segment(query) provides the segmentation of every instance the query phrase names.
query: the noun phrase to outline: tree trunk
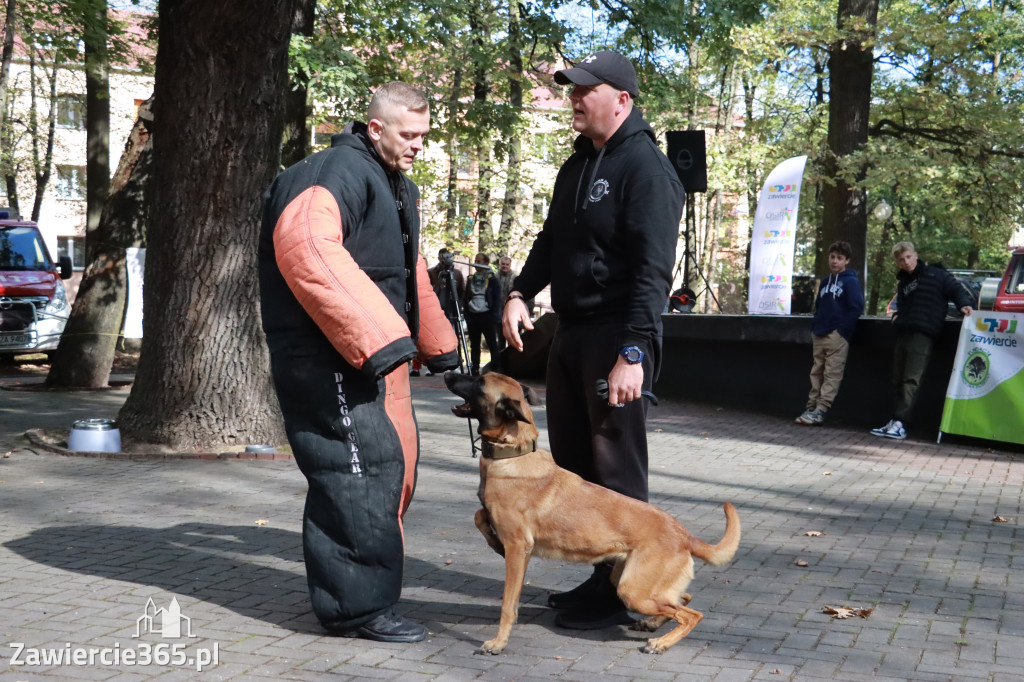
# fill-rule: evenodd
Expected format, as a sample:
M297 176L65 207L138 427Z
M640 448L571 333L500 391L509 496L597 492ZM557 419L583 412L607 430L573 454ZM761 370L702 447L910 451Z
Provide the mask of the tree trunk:
M17 0L7 0L7 5L5 13L5 20L2 52L0 52L0 131L6 130L7 118L7 97L10 67L13 57L17 10L18 5Z
M445 240L445 246L456 243L460 236L460 227L458 223L458 159L459 155L458 126L462 78L462 69L457 67L454 72L452 80L452 88L448 103L448 124L449 128L448 151L448 174L446 192Z
M313 112L308 97L309 75L304 72L299 72L296 83L290 83L283 95L285 102L285 120L281 164L286 168L304 159L311 151L311 136L309 124ZM316 0L294 0L295 4L291 27L291 34L308 37L312 36L315 22Z
M487 75L488 66L482 56L486 54L486 42L490 37L478 3L472 3L469 9L469 22L474 50L475 63L473 79L474 101L473 103L476 145L477 178L475 222L478 233L477 252L485 252L493 238L490 221L490 193L491 187L490 146L489 131L480 124L486 120L486 109L490 86Z
M877 19L879 0L839 0L838 23L841 37L831 45L828 65L830 84L829 102L828 149L824 162L825 176L831 180L824 184L822 194L823 211L821 236L816 263L817 275L823 275L827 270L827 244L837 240L845 240L851 244L853 251L850 267L863 276L866 256L867 208L864 190L838 176L842 159L860 149L868 140L868 133L873 63L871 44ZM867 28L860 31L850 26L865 21ZM857 181L863 177L864 168L857 170Z
M510 104L516 119L508 144L507 153L507 171L499 230L496 241L496 254L508 255L508 248L515 225L518 205L521 164L521 150L520 123L523 105L523 88L522 81L523 67L519 13L519 3L513 0L508 5L509 20L508 27Z
M126 247L141 245L146 218L147 194L152 166L152 145L149 130L152 124L151 99L139 107L138 118L131 132L110 187L110 193L98 228L90 236L89 257L72 311L46 380L46 386L66 388L98 388L107 386L123 316L126 297Z
M30 50L30 81L31 93L30 134L32 138L33 156L33 166L36 184L30 220L38 222L44 197L49 181L53 164L53 155L56 126L57 79L61 63L55 58L49 74L49 112L46 119L47 127L44 141L45 151L40 152L40 134L37 115L36 76L37 63L34 50Z
M287 86L287 54L293 4L292 0L263 0L255 5L247 0L162 0L159 4L159 47L156 60L153 144L153 204L147 240L144 333L140 361L133 389L118 418L127 443L152 442L183 452L257 443L283 444L286 437L269 375L269 358L260 323L256 254L262 203L259 199L278 168L283 127L283 93Z

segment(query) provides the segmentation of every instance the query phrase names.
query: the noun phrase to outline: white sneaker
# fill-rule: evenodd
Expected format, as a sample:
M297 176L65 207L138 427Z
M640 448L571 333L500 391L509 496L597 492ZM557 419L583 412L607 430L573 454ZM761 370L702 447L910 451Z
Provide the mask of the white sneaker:
M893 420L889 429L884 434L885 437L893 439L902 440L906 438L906 431L901 421L897 420Z
M884 425L884 426L870 430L873 435L885 437L888 432L891 428L896 420L891 420Z
M820 425L824 422L825 413L819 409L808 409L802 414L796 418L795 423L803 425Z

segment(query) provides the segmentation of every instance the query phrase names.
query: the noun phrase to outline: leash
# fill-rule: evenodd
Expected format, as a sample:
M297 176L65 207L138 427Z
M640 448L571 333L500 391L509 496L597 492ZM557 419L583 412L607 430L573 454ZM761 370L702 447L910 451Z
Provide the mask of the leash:
M596 395L601 398L607 400L609 396L609 389L607 380L603 379L598 379L596 382ZM649 400L653 406L658 406L658 398L650 391L641 391L641 397ZM620 403L612 407L623 407L624 403Z

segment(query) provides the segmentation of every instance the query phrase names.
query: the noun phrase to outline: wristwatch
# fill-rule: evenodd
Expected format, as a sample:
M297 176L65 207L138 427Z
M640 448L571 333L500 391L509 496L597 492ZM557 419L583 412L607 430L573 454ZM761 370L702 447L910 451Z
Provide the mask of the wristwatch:
M620 349L619 354L630 364L638 364L642 362L645 356L644 352L639 347L634 345L635 346L627 346Z

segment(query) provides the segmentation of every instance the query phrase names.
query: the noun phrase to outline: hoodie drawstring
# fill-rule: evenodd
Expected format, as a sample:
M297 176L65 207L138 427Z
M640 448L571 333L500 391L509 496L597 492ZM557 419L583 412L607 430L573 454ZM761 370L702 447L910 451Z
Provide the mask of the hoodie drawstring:
M581 207L581 210L585 211L589 203L598 170L602 159L606 149L606 145L601 147L596 160L594 168L591 174L585 198ZM581 174L581 181L582 179L582 172Z

